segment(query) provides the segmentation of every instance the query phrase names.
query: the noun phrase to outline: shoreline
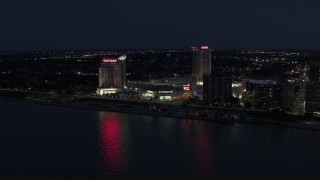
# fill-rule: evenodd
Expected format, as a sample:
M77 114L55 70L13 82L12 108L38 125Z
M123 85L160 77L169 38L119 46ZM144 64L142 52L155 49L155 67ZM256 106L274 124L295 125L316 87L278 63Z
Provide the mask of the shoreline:
M146 109L141 109L140 111L136 109L131 110L127 109L115 108L115 106L110 107L104 106L97 104L90 105L82 103L57 103L41 101L29 99L13 98L0 96L0 99L11 101L23 102L28 103L45 106L49 106L64 107L68 108L88 110L97 111L101 111L132 114L151 116L164 117L168 117L181 119L194 120L201 120L213 122L218 123L230 124L231 125L235 123L239 123L262 124L271 124L304 130L320 131L320 125L316 126L311 124L305 124L291 123L260 118L251 118L249 121L244 119L233 120L219 119L213 119L208 117L202 116L191 116L180 114L172 114L161 112L154 112L146 111Z

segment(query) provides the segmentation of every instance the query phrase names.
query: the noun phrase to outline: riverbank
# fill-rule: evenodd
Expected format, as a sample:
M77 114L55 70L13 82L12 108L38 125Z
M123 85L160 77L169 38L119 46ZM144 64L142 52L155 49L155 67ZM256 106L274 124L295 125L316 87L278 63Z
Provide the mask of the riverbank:
M43 100L30 99L12 98L2 97L1 99L12 101L17 101L22 102L31 103L43 106L54 106L72 108L90 110L99 111L103 111L134 114L153 116L166 117L195 120L202 120L220 123L230 124L237 123L269 124L273 124L299 129L318 131L320 131L320 124L308 124L308 122L303 123L301 122L286 122L273 120L264 118L250 117L234 119L214 118L206 116L201 116L201 114L193 115L188 115L187 111L188 112L192 112L197 111L197 109L176 105L172 105L162 104L161 106L154 108L146 105L126 104L121 104L112 102L108 103L86 102L60 102L56 103Z
M81 109L99 111L104 111L113 112L124 113L142 115L153 116L166 117L177 118L199 120L203 120L215 122L228 123L228 124L233 123L233 122L221 119L209 119L208 117L196 116L185 115L185 114L180 112L180 113L157 111L149 108L149 107L138 105L131 105L129 106L120 104L110 103L104 103L104 104L92 102L86 103L78 103L74 102L64 103L56 103L31 100L29 99L30 100L26 100L23 102L31 103L43 106L47 105L48 106L54 106Z

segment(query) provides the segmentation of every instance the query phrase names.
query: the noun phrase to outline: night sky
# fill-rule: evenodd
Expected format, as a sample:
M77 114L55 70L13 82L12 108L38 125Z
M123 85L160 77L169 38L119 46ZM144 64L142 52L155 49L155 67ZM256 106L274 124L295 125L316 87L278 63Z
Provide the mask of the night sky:
M0 51L15 50L39 50L62 49L111 49L168 48L188 48L195 45L207 44L215 48L277 48L294 49L298 48L309 49L320 49L320 0L314 0L200 0L107 0L103 1L93 0L2 0L0 7Z

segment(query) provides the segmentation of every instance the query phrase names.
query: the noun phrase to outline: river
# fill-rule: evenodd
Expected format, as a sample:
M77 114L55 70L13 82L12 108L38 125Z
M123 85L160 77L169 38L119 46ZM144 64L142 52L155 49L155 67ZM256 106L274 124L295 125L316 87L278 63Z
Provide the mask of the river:
M234 179L309 179L320 179L320 173L318 169L320 160L320 132L309 131L267 124L224 124L202 121L106 112L95 111L49 106L44 106L21 102L4 100L0 100L0 166L1 170L0 179L41 179L74 180L85 179L89 180L110 179L211 179L215 180Z

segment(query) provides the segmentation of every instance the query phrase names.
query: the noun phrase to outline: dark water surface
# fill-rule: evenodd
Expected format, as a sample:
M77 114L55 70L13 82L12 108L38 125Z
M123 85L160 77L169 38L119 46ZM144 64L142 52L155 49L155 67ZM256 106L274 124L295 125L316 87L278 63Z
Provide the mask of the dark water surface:
M271 125L236 124L232 125L213 123L204 121L188 120L160 117L82 110L59 107L43 106L19 102L0 100L0 179L44 179L71 180L86 179L90 180L111 179L220 179L320 179L320 133L316 132Z

